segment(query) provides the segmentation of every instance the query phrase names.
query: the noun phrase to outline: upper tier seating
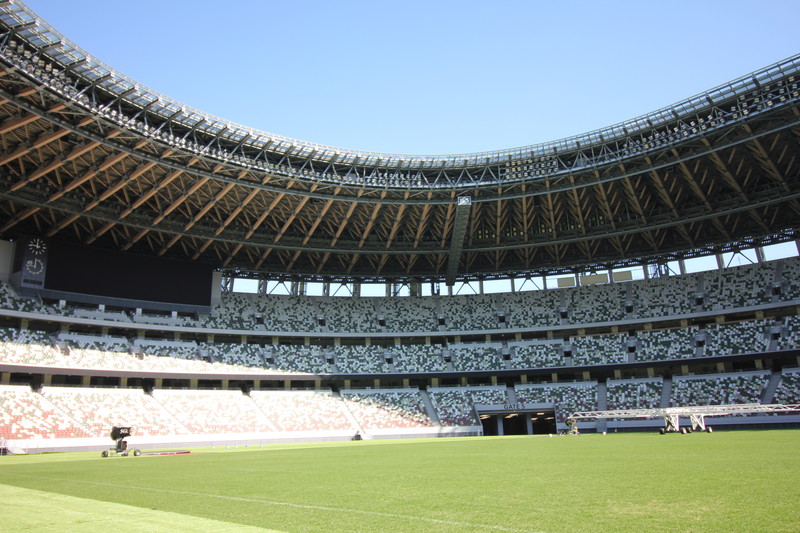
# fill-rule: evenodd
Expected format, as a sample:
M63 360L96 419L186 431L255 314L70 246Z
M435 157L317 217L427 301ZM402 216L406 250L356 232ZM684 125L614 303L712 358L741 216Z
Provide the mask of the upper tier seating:
M561 324L559 311L562 306L560 301L565 290L547 290L545 291L534 291L511 293L502 295L503 308L506 314L506 322L510 328L523 328L552 326Z
M485 330L497 329L499 326L497 306L493 295L465 295L440 298L442 313L448 330L454 331Z
M782 273L781 278L773 281L773 283L783 282L781 294L781 299L787 300L797 298L800 293L800 261L794 258L790 259L784 259L780 261L780 268ZM777 261L775 269L778 269Z
M6 328L0 328L0 361L9 363L42 366L69 366L69 361L62 356L61 351L54 347L52 340L47 333L30 330L21 330Z
M686 276L670 276L650 279L645 281L639 281L631 283L631 295L632 311L627 314L629 318L665 317L686 314L696 311L694 296L697 291L697 275L688 275Z
M437 297L392 297L379 299L375 305L380 307L379 317L383 317L388 331L418 332L428 332L437 331L438 327L437 316Z
M382 346L351 346L335 346L332 351L334 355L337 369L341 373L369 374L376 373L384 373L388 371L385 359L386 348Z
M45 314L64 314L67 312L52 306L46 305L35 299L23 297L19 296L14 289L9 283L2 281L0 284L0 308L10 309L25 312Z
M326 361L321 347L311 346L281 345L273 345L275 346L265 347L265 358L274 362L270 363L270 369L287 372L318 373L324 373L329 371L329 365Z
M481 344L473 345L462 344L458 345L451 345L449 349L454 369L466 371L477 370L501 369L505 368L504 362L501 354L502 346L498 344Z
M627 348L628 334L610 334L608 335L578 336L570 337L572 360L573 365L577 366L584 365L593 365L622 363L627 361Z
M381 328L372 298L330 297L328 298L318 298L317 303L320 310L320 318L324 323L325 330L340 332L380 332Z
M256 367L265 368L267 365L263 354L264 348L256 344L230 343L203 343L199 345L199 352L208 354L205 356L212 361L216 361L230 365L240 365L246 367Z
M751 321L728 324L714 324L707 327L706 355L720 355L753 353L766 351L769 346L769 335L772 322L764 320Z
M198 318L170 313L152 313L142 309L108 310L102 305L92 308L85 304L43 303L37 299L19 296L9 283L0 281L0 308L39 314L65 316L121 324L144 323L178 327L195 327L228 330L243 334L253 331L320 333L434 332L447 331L491 331L499 329L546 328L563 324L581 325L680 316L700 312L730 310L800 299L800 258L789 258L776 261L685 275L674 275L642 280L502 294L411 297L341 297L262 295L226 291L209 315Z
M540 368L564 366L565 364L561 342L538 342L534 341L526 342L509 342L508 344L511 351L511 359L512 367L517 368Z
M771 288L775 275L775 269L777 262L768 262L768 263L749 265L708 272L704 276L704 308L711 310L729 309L769 303L772 299Z
M696 343L695 339L700 330L695 326L684 328L644 331L637 331L637 337L639 344L636 354L636 361L679 359L695 357L696 351Z
M776 350L784 350L800 348L800 316L796 315L786 317L783 321L780 332L780 336L777 341L776 346Z
M178 341L166 340L144 339L139 338L134 340L133 347L133 351L137 353L141 353L153 356L172 357L187 359L200 359L197 343L192 341Z
M442 353L443 349L442 345L436 344L429 344L425 345L408 345L396 346L390 350L393 358L395 370L402 373L427 372L440 372L446 369Z
M584 286L572 289L564 290L570 323L578 324L585 323L618 321L625 318L624 310L627 284L613 283L608 284Z

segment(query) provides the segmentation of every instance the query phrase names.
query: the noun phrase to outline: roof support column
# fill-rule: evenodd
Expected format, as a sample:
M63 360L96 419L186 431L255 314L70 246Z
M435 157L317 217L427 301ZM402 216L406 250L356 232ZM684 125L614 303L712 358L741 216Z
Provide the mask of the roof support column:
M460 262L460 256L462 251L472 203L472 198L469 196L459 196L457 199L457 205L454 220L446 276L446 284L450 287L454 286L456 276Z

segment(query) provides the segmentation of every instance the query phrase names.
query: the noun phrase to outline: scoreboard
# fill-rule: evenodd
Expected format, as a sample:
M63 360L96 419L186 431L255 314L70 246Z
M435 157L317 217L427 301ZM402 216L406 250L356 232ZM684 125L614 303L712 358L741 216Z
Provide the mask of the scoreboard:
M210 306L213 271L211 265L195 262L178 260L80 245L34 236L21 239L17 244L13 270L13 274L21 289L44 291L43 295L54 298L63 293L65 299L69 299L71 295L89 295L116 299L177 304L191 306Z

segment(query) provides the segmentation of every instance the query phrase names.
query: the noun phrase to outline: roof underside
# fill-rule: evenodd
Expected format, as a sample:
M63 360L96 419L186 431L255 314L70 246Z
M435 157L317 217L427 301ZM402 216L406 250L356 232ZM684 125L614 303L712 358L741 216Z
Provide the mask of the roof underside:
M436 156L397 156L346 151L272 139L270 134L245 129L166 102L89 57L13 1L0 7L0 237L11 238L27 234L128 251L198 261L241 274L328 279L466 279L601 268L672 259L792 239L800 221L800 122L798 86L799 56L680 104L620 125L556 143L483 154Z

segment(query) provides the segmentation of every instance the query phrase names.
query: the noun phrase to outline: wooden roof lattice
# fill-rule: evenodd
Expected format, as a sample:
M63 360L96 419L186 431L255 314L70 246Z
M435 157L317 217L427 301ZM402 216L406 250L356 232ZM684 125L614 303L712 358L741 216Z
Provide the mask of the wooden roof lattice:
M242 126L191 108L136 83L73 44L20 2L7 1L0 6L0 238L35 235L113 249L205 262L220 270L251 276L282 276L306 279L373 280L458 280L588 270L662 261L795 239L800 215L800 122L798 85L799 55L644 116L568 139L505 150L470 154L416 155L363 152L309 143ZM459 205L459 199L469 198L469 207Z

